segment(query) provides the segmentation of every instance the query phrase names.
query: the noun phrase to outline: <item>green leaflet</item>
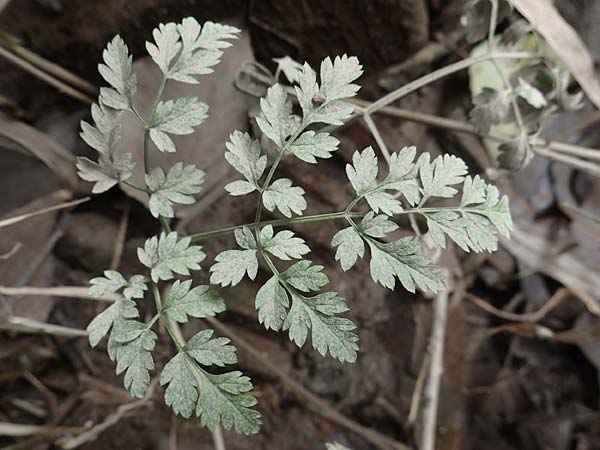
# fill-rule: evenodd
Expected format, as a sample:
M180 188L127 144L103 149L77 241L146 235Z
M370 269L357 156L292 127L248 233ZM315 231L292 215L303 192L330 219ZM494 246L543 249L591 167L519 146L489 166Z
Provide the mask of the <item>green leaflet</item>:
M194 97L183 97L175 100L162 101L158 103L155 114L152 120L150 131L150 137L159 150L163 152L176 152L176 146L167 134L186 135L194 132L193 127L200 125L207 117L208 105Z
M354 107L341 99L355 96L360 87L352 82L362 75L362 67L359 63L357 58L344 55L335 58L333 63L329 57L322 61L320 70L321 86L317 85L316 75L312 68L305 63L301 73L298 78L298 86L295 87L299 103L303 112L305 125L318 122L335 125L341 125L352 114Z
M488 252L496 251L498 246L498 234L508 238L512 225L507 196L500 198L499 193L496 187L485 183L479 176L465 178L460 206L453 211L442 211L430 214L426 214L429 231L433 240L439 247L446 248L445 235L449 237L465 251Z
M190 418L194 412L198 396L198 383L185 353L180 352L175 355L164 367L161 373L160 380L161 385L168 385L165 390L165 403L170 407L176 415L180 415L186 418Z
M235 231L236 240L238 245L245 250L226 250L217 255L215 258L216 263L210 268L211 276L210 281L214 284L220 284L224 287L228 285L235 286L241 281L246 273L250 279L254 280L258 272L258 260L256 255L257 249L256 242L252 233L246 226Z
M258 318L260 323L264 325L267 330L272 329L276 331L280 330L284 322L289 304L289 300L286 291L280 283L278 278L275 274L258 291L255 301L255 306L258 312Z
M167 295L166 302L164 306L163 311L169 318L177 322L187 322L187 316L198 318L213 316L221 312L225 311L225 304L223 300L216 291L207 286L198 286L191 288L192 280L182 281L177 280L172 285Z
M246 180L238 180L226 185L225 188L231 195L243 195L255 191L258 187L258 182L263 174L267 164L267 159L266 155L261 156L261 151L259 141L251 139L248 133L243 133L236 131L230 135L230 140L226 144L225 158L231 166L243 176Z
M81 120L81 129L80 136L88 145L104 155L112 155L117 144L121 137L121 126L122 112L111 108L102 103L98 104L94 103L91 108L91 112L93 121L93 125Z
M117 364L116 370L117 374L125 373L124 380L124 385L133 397L142 398L145 394L148 388L150 380L149 371L154 369L154 362L151 353L154 349L157 336L153 331L149 329L147 324L142 323L131 320L116 321L114 333L117 346L115 351Z
M293 232L289 230L283 230L275 234L272 225L267 225L260 230L260 238L262 249L283 260L298 259L310 251L304 240L295 236Z
M416 164L419 170L419 176L423 197L440 197L451 198L458 192L453 186L462 183L467 172L466 164L459 158L453 155L446 154L438 157L430 163L430 155L424 152L419 158Z
M310 130L303 133L290 145L289 150L290 152L300 159L309 163L315 164L318 162L316 158L331 158L331 153L337 150L340 142L334 137L324 132L316 133Z
M277 64L276 76L282 72L290 84L294 84L298 81L303 69L302 65L287 55L281 58L275 58L271 59ZM274 79L278 80L277 76Z
M100 341L111 329L118 320L130 319L138 317L139 315L135 302L127 299L121 299L116 301L93 319L87 327L86 329L89 334L89 342L92 347L96 347Z
M175 23L169 23L165 24L160 24L158 28L153 30L153 36L156 43L146 42L146 49L153 60L160 68L164 75L168 74L171 63L181 49L181 44L179 41L179 34Z
M340 262L343 270L346 271L355 265L359 257L362 258L364 255L364 243L359 233L352 227L348 227L337 232L334 236L331 243L333 247L338 247L335 256L335 260Z
M174 278L174 274L185 275L189 275L189 270L200 270L200 263L204 260L205 255L200 246L191 245L191 238L187 237L179 239L176 232L172 232L167 234L162 233L159 237L155 236L146 240L144 248L138 248L138 257L141 263L151 269L151 277L154 282L161 280L169 280Z
M246 434L252 434L257 433L260 427L260 414L251 408L258 402L248 392L252 390L250 379L238 371L234 371L219 375L214 375L201 371L200 375L202 387L196 408L196 415L200 418L202 426L206 426L212 431L220 422L225 430L234 428L237 433Z
M427 256L417 254L418 243L411 237L405 237L395 242L389 243L381 243L371 239L366 239L371 251L371 260L370 265L371 275L374 281L390 289L394 289L396 277L405 289L414 293L417 287L426 292L437 293L444 285L443 275L440 268L434 264Z
M303 211L307 208L307 204L304 198L305 190L300 187L292 186L292 181L284 177L273 182L263 194L263 203L266 209L271 212L277 209L285 216L289 218L294 214L301 215Z
M287 139L292 133L294 128L294 120L291 114L292 108L292 104L281 85L275 84L268 89L265 98L261 98L260 103L261 108L264 118L257 116L256 121L262 132L280 148L284 146Z
M143 298L145 292L148 288L143 275L134 275L128 280L125 279L122 274L114 270L106 270L104 273L104 277L97 277L90 280L91 287L89 291L90 295L97 297L101 297L107 294L118 292L123 288L123 295L126 299L139 298Z
M172 203L187 204L191 204L196 201L192 195L200 192L205 178L205 173L201 170L197 169L195 165L187 165L185 166L181 163L176 163L169 171L166 175L160 166L153 169L151 173L145 176L147 186L151 193L149 201L149 207L153 216L158 218L160 216L170 218L175 216Z
M199 332L189 340L185 347L185 352L200 364L204 366L208 366L215 365L221 367L228 365L237 363L236 348L230 344L230 339L222 337L213 338L213 330L207 329Z
M283 273L281 275L282 280L301 292L318 291L329 282L329 280L326 274L322 272L324 267L320 265L312 265L312 262L307 260L302 260L292 265Z
M227 364L233 364L237 362L234 346L228 345L230 339L222 338L212 338L213 330L203 330L191 338L182 350L175 355L164 367L160 379L161 385L168 385L165 391L165 403L172 408L174 412L188 418L194 413L197 407L199 392L198 379L211 376L198 366L195 361L205 366L216 365L221 367ZM202 389L206 388L203 382Z
M368 147L361 152L355 152L353 156L353 164L346 165L346 173L356 193L357 199L364 198L375 213L381 211L390 216L402 212L403 208L397 197L386 191L391 191L404 196L411 205L416 204L420 198L419 187L416 180L414 170L415 163L413 162L416 152L416 147L405 147L400 151L391 155L389 163L389 173L382 182L377 182L376 178L378 173L378 160L372 148Z
M131 177L135 164L130 153L116 154L113 156L100 155L97 163L85 157L77 157L76 162L79 177L86 181L95 183L92 189L92 193L101 193L107 191L118 183Z
M235 27L207 22L201 27L194 17L183 18L183 22L176 26L182 41L182 50L180 56L167 75L169 79L173 79L182 82L194 84L198 83L196 76L213 72L212 67L218 63L222 55L222 50L232 45L226 40L235 39L241 31Z
M292 305L283 325L283 330L288 330L290 339L299 347L303 347L310 329L312 345L323 357L328 353L334 358L342 362L355 362L358 349L358 336L351 331L357 327L350 319L336 317L335 314L346 312L348 308L343 298L334 292L322 293L310 298L291 291Z
M104 64L99 64L98 68L100 73L105 80L112 88L101 88L101 103L117 110L125 109L129 109L131 104L132 99L137 89L137 79L132 69L132 57L129 53L128 48L121 37L117 35L113 39L107 46L103 53Z

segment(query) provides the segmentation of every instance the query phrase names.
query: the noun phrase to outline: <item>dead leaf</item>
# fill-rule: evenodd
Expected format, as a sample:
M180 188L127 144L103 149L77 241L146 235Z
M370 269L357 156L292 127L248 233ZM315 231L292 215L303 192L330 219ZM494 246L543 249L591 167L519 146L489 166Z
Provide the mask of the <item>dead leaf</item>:
M78 178L75 169L75 161L73 155L59 143L43 132L22 122L10 118L2 113L0 113L0 145L8 149L31 155L43 162L50 169L68 186L75 190L78 183Z
M595 75L593 60L586 46L575 30L567 23L552 4L545 0L510 0L516 9L523 15L546 40L568 68L581 87L596 107L600 109L600 84Z

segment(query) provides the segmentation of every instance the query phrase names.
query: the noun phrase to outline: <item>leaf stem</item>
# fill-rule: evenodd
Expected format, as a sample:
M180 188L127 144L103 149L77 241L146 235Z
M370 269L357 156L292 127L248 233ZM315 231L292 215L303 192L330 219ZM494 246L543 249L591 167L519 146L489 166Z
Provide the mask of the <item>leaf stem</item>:
M161 316L161 321L164 325L171 339L176 346L179 352L183 351L185 345L185 341L183 344L174 331L169 320L163 320L162 318L163 308L161 300L160 292L157 283L152 282L152 290L157 310L157 314Z
M361 212L350 212L342 211L340 212L326 213L322 214L305 216L287 219L278 219L259 222L259 227L268 225L277 226L282 226L292 224L299 224L341 219L345 218L348 214L352 217L362 217L367 213ZM190 235L193 243L201 242L206 240L220 237L228 235L244 227L249 227L256 226L256 222L244 224Z
M131 183L125 180L121 180L121 184L122 183L128 186L133 189L149 194L149 190L146 188L141 187L133 183Z

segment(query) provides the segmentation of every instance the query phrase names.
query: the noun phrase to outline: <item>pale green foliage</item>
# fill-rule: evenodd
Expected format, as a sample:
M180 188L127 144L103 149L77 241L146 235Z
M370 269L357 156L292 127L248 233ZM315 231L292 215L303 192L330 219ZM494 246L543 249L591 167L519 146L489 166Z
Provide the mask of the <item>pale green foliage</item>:
M110 156L100 155L97 163L85 157L77 157L77 163L78 175L86 181L95 183L92 189L92 193L101 193L108 190L118 183L126 180L131 177L135 164L130 153L125 154L118 154Z
M230 135L230 140L226 145L227 150L225 154L225 158L234 169L244 176L245 180L238 180L230 183L224 187L231 195L243 195L254 191L259 187L258 182L265 170L267 163L267 159L266 155L260 156L261 151L259 141L251 139L248 133L243 133L236 131Z
M283 325L283 330L289 330L290 339L301 348L305 343L309 330L311 330L312 345L323 357L328 351L333 358L343 362L355 362L358 349L358 336L351 331L357 327L351 320L334 316L349 310L343 298L334 292L322 293L309 298L292 291L292 305Z
M256 124L275 152L271 167L258 139L234 130L226 144L225 159L242 176L224 187L233 196L255 193L259 196L255 223L233 228L237 247L217 254L209 271L211 285L235 286L246 276L255 281L260 267L268 268L271 276L257 291L255 302L259 322L268 329L288 331L290 340L301 348L309 338L315 351L343 362L355 362L359 348L354 322L341 316L349 310L346 301L336 292L319 292L330 281L322 267L304 258L311 250L303 238L288 229L274 230L286 220L263 223L263 209L290 218L308 209L304 189L287 178L275 178L276 167L288 152L306 163L316 164L319 158L330 158L340 145L334 136L316 129L315 123L340 125L351 116L354 107L343 100L356 94L360 87L353 82L363 73L357 58L344 56L323 60L318 75L308 64L300 65L288 58L278 59L279 69L295 86L301 117L295 116L294 106L285 88L275 83L260 102L261 111ZM202 424L213 430L218 425L246 434L258 432L261 415L252 408L256 404L250 379L237 370L213 375L208 369L237 363L236 353L228 338L214 337L212 329L201 330L185 343L173 327L173 323L214 316L225 310L225 302L215 289L177 278L199 269L206 255L191 239L171 231L167 218L175 217L174 204L192 204L203 185L205 173L194 166L177 163L169 170L145 167L145 186L135 188L148 193L150 214L161 220L164 232L147 239L137 256L150 275L133 275L129 279L113 269L91 280L90 293L95 296L117 295L119 299L88 324L90 345L95 346L108 334L107 350L119 374L124 373L124 385L135 398L146 395L154 365L152 354L158 337L152 328L161 320L178 350L163 367L159 379L165 390L165 403L184 418L196 415ZM392 216L417 213L426 219L432 241L444 248L447 236L465 251L491 251L497 248L499 235L508 236L511 226L507 199L479 177L469 177L463 160L447 154L431 161L428 154L417 155L416 147L405 147L389 157L387 174L381 176L376 152L370 147L355 154L345 169L356 196L344 212L314 217L344 218L349 226L334 234L335 258L346 271L369 251L372 280L394 290L397 280L406 290L436 292L443 287L442 272L422 250L416 238L406 236L394 241L389 235L399 229ZM98 103L92 106L92 123L81 122L81 138L99 153L98 163L79 157L77 164L81 177L94 183L93 192L102 192L131 177L135 165L130 154L114 153L120 138L123 110L134 114L145 129L145 165L151 139L159 151L177 151L170 135L187 135L207 118L208 106L194 97L161 100L167 80L197 84L197 76L209 73L239 31L234 27L207 22L202 26L189 17L178 24L163 24L153 31L153 40L146 48L164 76L149 120L141 119L134 104L136 81L127 47L118 36L108 45L100 71L111 87L102 89ZM139 313L134 299L142 299L151 286L157 313L146 323L137 320ZM462 184L461 204L453 207L425 207L425 202L434 197L451 198L457 194ZM522 97L533 104L539 102L535 92L524 84ZM352 211L362 200L370 209L363 213ZM281 261L299 260L280 270ZM207 232L204 238L223 234Z
M193 127L200 125L207 117L208 106L203 102L194 97L184 97L173 100L158 103L155 114L152 120L150 131L150 137L160 151L165 152L176 152L176 146L167 134L184 135L193 133Z
M260 241L262 249L283 260L298 259L302 257L306 253L310 252L310 248L306 245L304 240L298 237L295 237L293 232L289 230L284 230L274 234L273 226L267 225L260 230Z
M174 278L174 274L185 275L189 275L189 270L200 270L200 264L204 259L206 255L202 251L200 246L191 245L191 240L189 237L179 238L176 232L172 232L167 234L162 233L159 237L155 236L146 240L143 249L138 247L138 257L141 263L151 269L151 277L154 282L161 280L169 280Z
M117 110L130 108L133 97L137 89L137 79L135 74L132 69L132 57L129 53L128 48L120 36L115 36L107 46L103 53L104 64L99 64L98 68L100 73L104 79L112 88L101 88L101 102L109 107Z
M255 398L247 393L253 388L249 378L238 371L234 371L223 374L213 375L206 372L201 372L202 389L196 407L196 415L200 418L201 424L213 430L220 422L225 430L233 428L239 433L250 434L258 432L260 425L260 414L251 408L257 403Z
M134 275L127 281L120 272L113 270L106 270L104 273L104 277L97 277L90 280L91 287L89 291L90 295L96 297L100 297L105 295L123 290L123 295L126 299L143 298L144 292L148 289L143 275Z
M336 138L324 132L319 133L309 130L301 134L290 146L289 151L301 160L314 164L318 163L316 158L329 158L333 155L330 154L338 149L339 142Z
M185 166L181 163L176 163L169 171L166 175L161 167L156 167L150 174L146 175L146 184L151 193L149 201L149 207L151 212L154 217L174 217L173 203L186 204L192 204L195 200L192 195L200 192L206 174L201 170L197 169L195 165L187 165Z
M207 329L199 332L189 340L185 347L186 352L195 360L202 365L207 366L215 365L221 367L228 365L237 363L236 348L229 344L230 340L222 337L218 338L212 338L213 334L213 330Z
M128 389L131 395L137 398L143 397L147 391L150 380L149 371L154 369L154 361L151 353L154 349L157 336L146 324L132 320L122 320L116 322L114 331L116 346L116 360L117 364L116 369L117 375L125 372L124 381L125 388Z
M198 318L213 316L225 310L225 305L223 300L216 291L207 286L198 286L191 288L192 283L190 279L182 282L178 280L172 284L167 296L163 311L170 318L178 322L187 322L187 316Z
M91 346L93 347L97 346L100 341L111 329L118 320L131 319L140 316L135 303L133 300L122 299L115 302L94 318L87 327L87 331L89 334L89 341Z
M279 277L275 275L272 277L258 290L255 301L255 305L258 312L258 318L260 323L264 325L266 329L272 329L276 331L280 330L286 317L289 300L286 292L280 282Z
M429 154L424 153L414 162L416 151L415 147L408 147L391 155L388 174L381 183L377 181L377 158L370 147L361 152L355 152L352 165L347 165L347 175L356 193L355 203L363 198L372 209L359 224L350 220L350 227L341 230L332 238L332 246L337 247L335 259L340 262L343 270L349 270L365 253L365 241L371 253L370 269L373 280L390 289L394 289L397 278L405 289L414 292L416 288L433 293L438 292L444 285L441 270L429 258L421 252L419 243L413 237L405 237L394 242L384 242L380 240L396 229L397 225L385 216L392 215L393 202L398 202L398 212L404 212L397 198L402 194L409 204L424 203L431 197L452 198L458 193L456 185L463 184L463 195L459 206L448 208L424 208L420 206L412 210L427 219L429 231L434 243L445 248L445 234L466 251L493 251L497 249L498 235L508 236L512 225L506 196L501 198L496 187L486 184L479 176L466 178L467 168L462 160L452 155L440 156L431 161ZM395 190L396 195L374 201L372 194ZM375 215L380 210L387 215Z
M327 276L323 271L323 266L319 265L312 265L312 262L307 260L302 260L289 267L285 272L281 274L282 280L294 288L303 292L318 291L330 281Z
M304 197L305 192L303 188L292 185L292 181L286 178L281 178L274 181L263 194L263 203L266 209L272 212L277 208L285 217L291 217L293 213L299 215L307 208L307 203Z
M215 259L216 263L210 268L211 276L210 281L214 284L220 284L224 286L230 285L235 286L240 282L246 273L250 279L254 280L258 272L257 246L254 237L248 228L244 227L235 231L235 235L237 243L243 250L226 250L217 255Z
M356 57L343 56L335 58L333 62L328 57L322 62L320 72L321 82L320 87L316 80L316 75L312 68L306 63L298 80L298 84L295 88L302 111L305 125L318 122L335 125L341 125L353 112L353 106L341 99L355 96L360 87L352 82L362 74L362 68Z
M261 116L256 118L257 123L262 132L269 138L279 147L283 147L287 139L293 133L295 122L292 115L292 104L282 86L277 83L268 89L266 97L261 99L260 104L264 119Z
M281 58L273 58L273 60L277 65L277 73L282 72L287 79L291 84L298 82L303 69L302 65L290 57L289 56L285 56Z

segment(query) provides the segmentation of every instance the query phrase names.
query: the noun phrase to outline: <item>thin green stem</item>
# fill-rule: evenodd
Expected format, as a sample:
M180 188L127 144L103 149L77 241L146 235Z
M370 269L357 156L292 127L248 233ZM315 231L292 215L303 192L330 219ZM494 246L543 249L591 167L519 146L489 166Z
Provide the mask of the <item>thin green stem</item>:
M182 343L172 328L171 324L169 320L162 320L162 324L163 323L171 339L176 346L179 352L183 351L185 344L185 342ZM162 305L160 293L157 282L152 282L152 290L157 310L157 313L161 318L164 311Z
M133 189L146 193L150 193L149 192L147 188L144 188L129 182L125 180L121 180L121 184L122 183L132 188Z
M267 225L275 226L283 226L293 224L299 224L326 221L346 218L347 214L345 210L340 212L327 213L321 214L297 217L288 219L278 219L259 222L259 228ZM246 227L250 228L256 225L256 221L251 223L244 224L190 235L194 243L200 242L211 239L229 235L239 229ZM351 217L362 217L367 213L359 212L350 212Z

